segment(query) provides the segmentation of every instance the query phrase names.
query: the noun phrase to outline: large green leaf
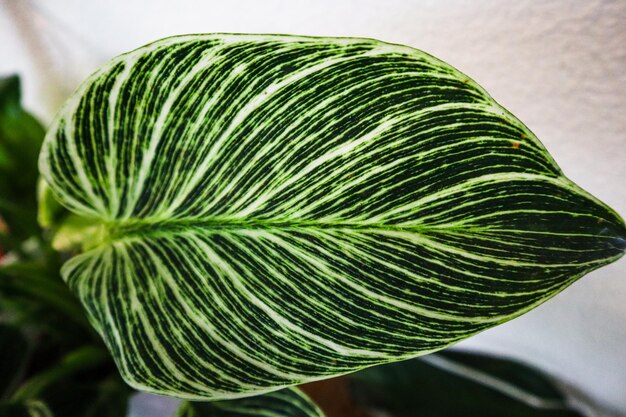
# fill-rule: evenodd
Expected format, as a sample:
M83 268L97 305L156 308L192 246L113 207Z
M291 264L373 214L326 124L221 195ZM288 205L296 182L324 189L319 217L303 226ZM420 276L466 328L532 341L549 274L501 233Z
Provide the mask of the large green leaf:
M60 111L47 135L40 158L40 170L58 200L86 220L84 246L90 250L68 261L61 273L84 305L92 323L105 340L126 382L139 389L191 399L226 399L259 393L435 351L530 310L590 271L623 256L626 228L618 215L567 179L532 133L464 74L419 50L363 39L315 38L263 35L195 35L165 39L120 56L89 78Z
M305 395L299 389L287 388L282 390L258 396L234 400L209 402L183 402L177 412L175 417L244 417L248 416L261 417L324 417L323 412Z

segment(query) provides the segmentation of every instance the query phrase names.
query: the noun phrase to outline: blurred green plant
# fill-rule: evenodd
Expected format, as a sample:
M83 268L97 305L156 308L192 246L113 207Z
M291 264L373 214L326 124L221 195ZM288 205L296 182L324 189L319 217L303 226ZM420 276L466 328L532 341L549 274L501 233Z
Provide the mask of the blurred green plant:
M412 417L417 416L440 417L503 417L583 417L581 413L575 410L554 381L539 370L518 362L483 354L457 351L442 351L407 361L368 369L349 376L350 386L355 404L364 410L368 416Z
M20 81L16 75L0 79L0 359L0 417L39 416L90 417L120 417L126 414L127 400L131 390L122 382L106 349L89 324L82 308L60 278L59 269L64 257L51 246L54 229L44 232L37 223L37 159L45 130L35 118L23 109L20 103ZM66 217L68 212L56 209L53 201L48 201L50 216Z
M0 212L6 226L0 233L0 242L5 249L18 250L22 241L38 235L39 229L37 222L37 204L35 192L38 175L37 166L37 158L43 139L45 131L39 122L31 115L22 109L20 102L20 83L17 75L0 79Z

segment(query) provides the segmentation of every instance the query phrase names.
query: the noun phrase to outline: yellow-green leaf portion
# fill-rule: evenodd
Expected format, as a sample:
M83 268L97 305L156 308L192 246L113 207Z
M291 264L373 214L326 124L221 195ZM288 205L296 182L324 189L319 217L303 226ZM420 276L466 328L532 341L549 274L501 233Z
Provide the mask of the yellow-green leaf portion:
M548 299L586 273L620 257L626 245L624 224L618 215L567 179L532 133L461 72L419 50L365 39L213 34L167 38L118 57L88 79L61 110L47 136L40 159L40 170L59 202L96 225L99 234L85 238L94 248L70 260L62 269L66 281L85 306L90 319L110 349L125 380L138 389L192 399L227 399L256 394L437 350L521 314Z

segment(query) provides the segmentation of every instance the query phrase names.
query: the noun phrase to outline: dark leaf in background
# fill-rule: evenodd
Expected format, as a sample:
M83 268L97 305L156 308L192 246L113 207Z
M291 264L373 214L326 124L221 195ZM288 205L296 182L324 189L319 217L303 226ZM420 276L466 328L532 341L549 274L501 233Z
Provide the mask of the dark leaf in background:
M0 318L16 326L0 325L0 417L124 417L127 413L128 396L132 391L119 377L108 354L98 346L99 341L86 319L84 312L59 275L60 255L52 249L37 224L37 157L44 134L42 126L20 106L20 84L17 76L0 78L0 253L11 251L18 257L0 266ZM53 197L42 188L44 226L55 231L56 220L63 215ZM36 238L28 243L23 242L32 237Z
M57 342L70 348L74 348L91 340L92 336L91 330L81 306L62 281L59 275L58 270L41 261L20 261L0 266L0 310L5 313L6 318L19 325L44 331Z
M12 389L15 388L15 384L24 371L29 355L29 349L28 342L19 329L6 325L0 325L0 396L4 399L8 397Z
M24 402L4 403L0 404L0 417L53 417L54 415L50 410L46 404L38 400L29 400Z
M68 417L124 417L127 413L128 396L133 392L121 379L114 369L109 356L103 347L91 346L87 345L75 350L65 355L60 361L25 380L16 391L11 399L18 401L39 400L45 403L55 416Z
M127 413L129 395L132 391L118 378L96 383L79 383L75 381L64 381L52 387L41 396L56 416L69 417L125 417Z
M44 135L44 129L38 121L21 107L20 100L20 82L17 76L0 78L0 215L8 227L11 237L16 240L23 240L37 233L38 228L36 220L37 206L36 197L36 187L38 176L37 157ZM6 238L2 245L7 246Z
M370 368L349 376L353 400L370 416L403 417L583 417L580 413L572 409L553 381L538 370L517 362L481 354L447 351L397 363Z

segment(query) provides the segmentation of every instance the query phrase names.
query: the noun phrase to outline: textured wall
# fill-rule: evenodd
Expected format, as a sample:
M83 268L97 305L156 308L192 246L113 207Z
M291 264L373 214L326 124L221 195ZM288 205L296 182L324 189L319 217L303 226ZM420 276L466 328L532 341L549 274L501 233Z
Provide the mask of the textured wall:
M116 0L87 2L78 0L0 0L0 75L16 71L24 76L26 104L46 121L78 82L106 59L160 37L183 33L216 32L257 32L370 37L410 45L429 52L461 69L485 87L497 100L527 124L539 136L569 177L617 210L622 216L626 215L626 1L592 0L442 1L375 1L369 0L281 1L221 1ZM464 346L512 355L543 367L586 392L589 396L626 416L626 260L592 273L534 312L466 341Z

